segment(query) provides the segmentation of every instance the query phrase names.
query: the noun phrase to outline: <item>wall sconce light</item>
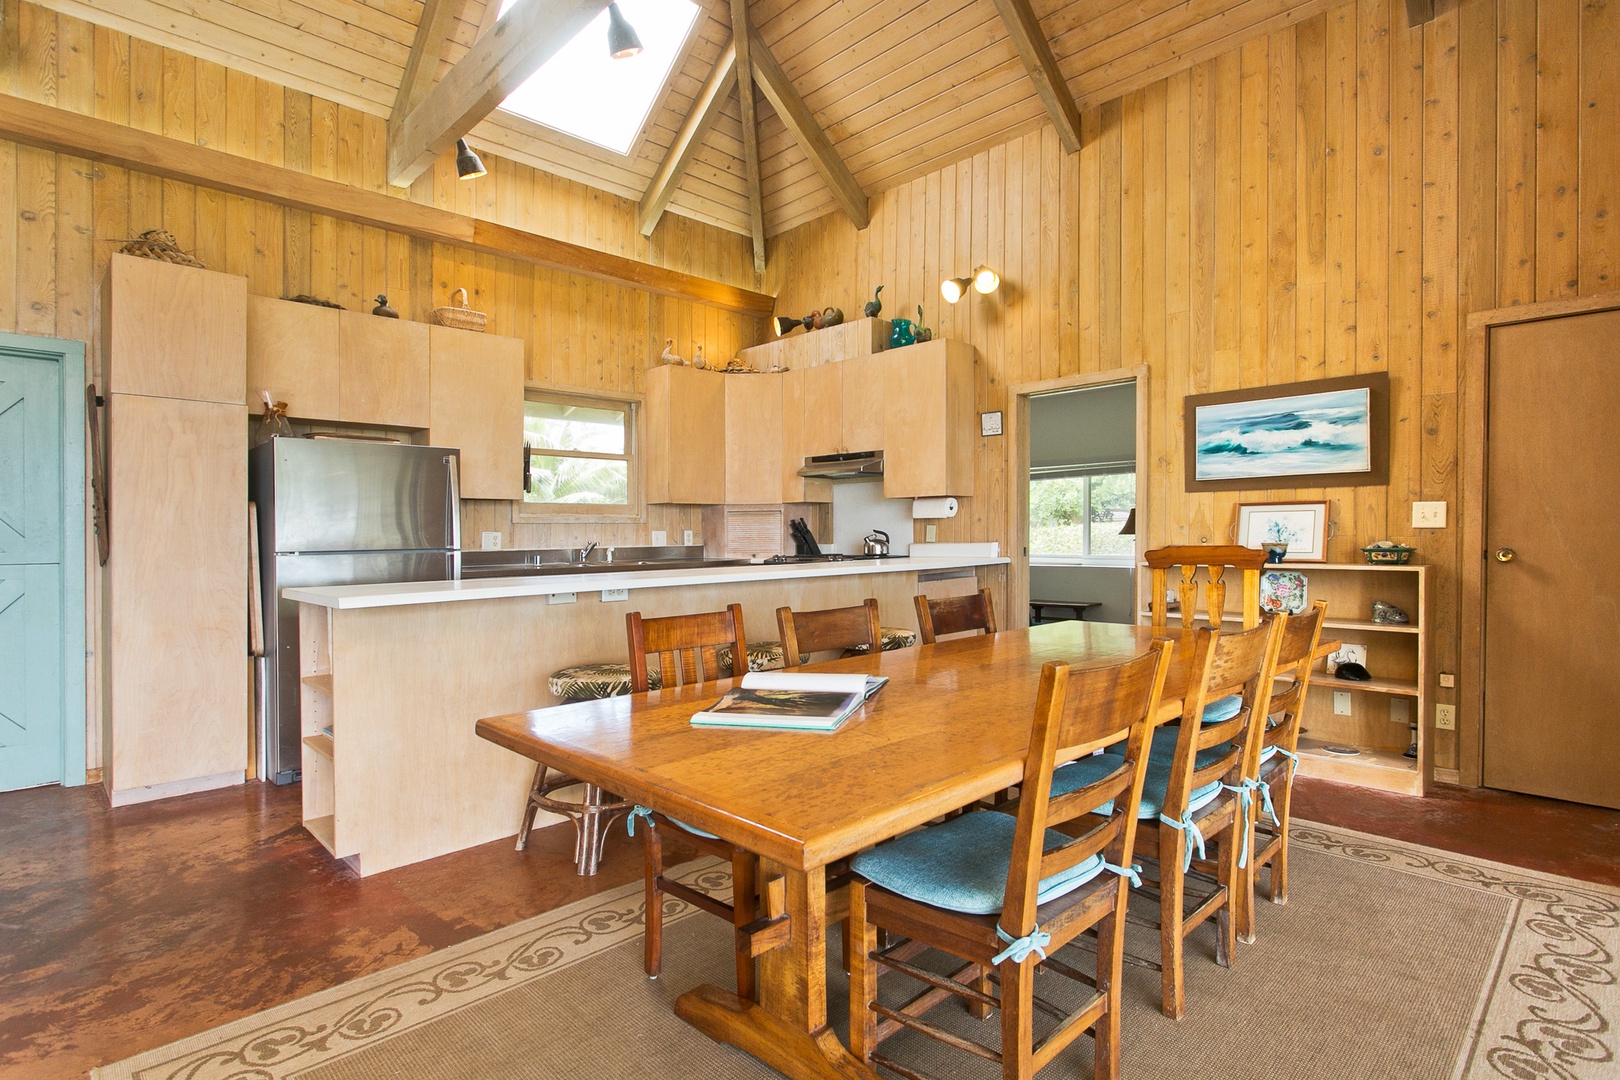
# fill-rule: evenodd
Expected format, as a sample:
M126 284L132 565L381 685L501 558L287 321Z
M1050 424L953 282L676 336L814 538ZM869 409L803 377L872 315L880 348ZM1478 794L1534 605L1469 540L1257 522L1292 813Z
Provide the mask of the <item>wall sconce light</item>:
M779 316L774 318L775 331L778 336L782 336L801 326L808 328L812 325L813 314L800 319L784 316Z
M611 2L608 6L609 19L608 44L610 55L613 59L625 59L639 54L644 50L636 32L620 10L617 2Z
M480 158L469 146L465 138L458 138L457 143L457 167L458 177L462 179L473 179L486 175L487 171Z
M1001 281L999 274L987 265L981 265L973 271L972 276L946 279L941 283L941 294L948 303L955 304L965 295L970 287L982 294L989 294L997 289Z

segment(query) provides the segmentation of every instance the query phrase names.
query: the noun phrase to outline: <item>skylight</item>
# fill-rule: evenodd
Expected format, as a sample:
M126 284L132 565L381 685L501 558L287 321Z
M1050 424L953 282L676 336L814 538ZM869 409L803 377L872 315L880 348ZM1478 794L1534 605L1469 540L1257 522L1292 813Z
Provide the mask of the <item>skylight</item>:
M687 37L699 10L690 0L619 0L620 10L635 29L645 49L639 55L618 61L609 57L607 45L608 13L605 9L503 102L502 109L627 156ZM501 17L520 0L502 0Z

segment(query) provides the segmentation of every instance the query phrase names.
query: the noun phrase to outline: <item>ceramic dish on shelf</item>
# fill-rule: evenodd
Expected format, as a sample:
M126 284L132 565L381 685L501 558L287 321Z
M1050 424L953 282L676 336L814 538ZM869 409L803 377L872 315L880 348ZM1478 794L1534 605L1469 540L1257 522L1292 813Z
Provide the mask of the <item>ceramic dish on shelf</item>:
M1304 574L1297 571L1267 570L1260 575L1259 602L1263 612L1297 614L1303 611L1307 604L1307 579Z

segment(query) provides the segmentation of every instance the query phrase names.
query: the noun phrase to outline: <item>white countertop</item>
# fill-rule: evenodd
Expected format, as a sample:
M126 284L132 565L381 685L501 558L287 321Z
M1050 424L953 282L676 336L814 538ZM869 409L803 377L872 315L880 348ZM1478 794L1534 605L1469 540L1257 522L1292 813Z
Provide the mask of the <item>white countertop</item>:
M281 595L292 601L342 610L576 593L597 593L606 590L664 588L679 586L892 573L922 573L1009 563L1006 557L962 556L958 557L900 558L800 564L760 564L672 570L645 570L616 573L564 573L470 580L288 588Z

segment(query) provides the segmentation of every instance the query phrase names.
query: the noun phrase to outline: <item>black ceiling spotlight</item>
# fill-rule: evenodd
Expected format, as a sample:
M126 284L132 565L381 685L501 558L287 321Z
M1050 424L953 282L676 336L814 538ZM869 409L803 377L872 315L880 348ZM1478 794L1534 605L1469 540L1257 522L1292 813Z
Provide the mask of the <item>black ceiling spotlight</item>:
M469 146L465 138L458 138L457 143L457 165L458 177L462 179L473 179L486 175L487 171L480 158Z
M609 19L608 38L609 53L613 59L624 59L640 54L643 50L642 44L634 29L619 9L617 2L610 2L608 6Z

